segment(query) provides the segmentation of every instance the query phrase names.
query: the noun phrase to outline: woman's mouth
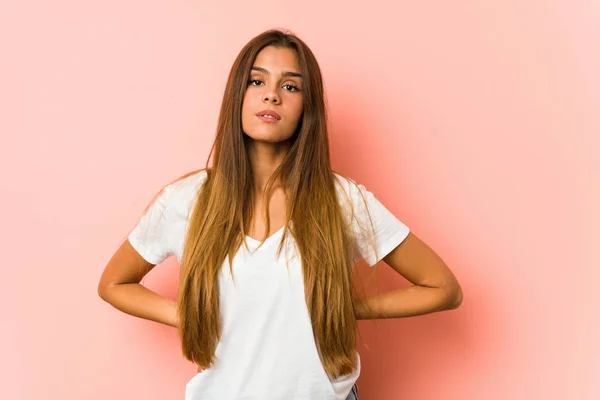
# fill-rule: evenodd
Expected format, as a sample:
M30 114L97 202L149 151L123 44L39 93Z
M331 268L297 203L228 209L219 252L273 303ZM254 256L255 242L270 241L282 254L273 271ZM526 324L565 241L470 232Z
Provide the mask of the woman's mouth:
M278 119L274 117L263 115L259 115L259 119L260 119L265 122L269 123L273 123L278 122Z
M275 111L269 110L265 110L261 111L256 114L262 121L267 122L276 122L280 120L282 118Z

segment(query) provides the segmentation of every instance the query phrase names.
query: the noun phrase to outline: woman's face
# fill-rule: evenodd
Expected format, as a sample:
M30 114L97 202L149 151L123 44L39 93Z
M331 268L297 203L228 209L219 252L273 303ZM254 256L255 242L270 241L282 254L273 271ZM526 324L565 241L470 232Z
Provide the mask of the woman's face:
M267 46L258 53L251 70L242 106L242 128L245 133L254 140L275 143L289 139L295 132L303 111L303 82L300 73L300 67L295 50L287 48L277 48L273 46ZM274 118L262 116L265 111L271 111L277 114Z

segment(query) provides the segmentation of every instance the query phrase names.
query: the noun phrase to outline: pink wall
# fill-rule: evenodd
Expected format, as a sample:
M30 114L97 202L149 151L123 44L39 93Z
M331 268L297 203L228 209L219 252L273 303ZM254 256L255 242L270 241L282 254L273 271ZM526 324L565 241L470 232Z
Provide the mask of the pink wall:
M175 329L119 313L95 294L102 269L159 187L184 172L203 166L213 136L224 84L231 62L246 41L266 28L285 26L302 36L316 53L325 77L331 113L334 167L362 182L445 259L460 280L466 300L456 311L399 320L361 322L363 371L359 383L362 400L406 399L417 400L600 399L599 295L600 257L593 247L600 240L600 116L600 7L593 1L398 2L375 0L364 4L345 1L238 1L88 2L57 0L0 3L0 108L3 244L0 339L2 399L183 399L184 386L196 369L181 356ZM171 259L148 275L147 286L174 299L178 267ZM407 284L382 264L382 290Z

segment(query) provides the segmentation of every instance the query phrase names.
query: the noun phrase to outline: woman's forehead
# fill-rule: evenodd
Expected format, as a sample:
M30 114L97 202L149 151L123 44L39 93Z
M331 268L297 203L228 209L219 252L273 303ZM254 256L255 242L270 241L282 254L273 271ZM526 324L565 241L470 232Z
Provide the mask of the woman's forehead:
M276 74L282 74L286 71L290 76L299 75L301 70L298 58L296 53L293 49L270 46L267 46L258 53L256 57L252 68L253 70L267 74L275 73Z

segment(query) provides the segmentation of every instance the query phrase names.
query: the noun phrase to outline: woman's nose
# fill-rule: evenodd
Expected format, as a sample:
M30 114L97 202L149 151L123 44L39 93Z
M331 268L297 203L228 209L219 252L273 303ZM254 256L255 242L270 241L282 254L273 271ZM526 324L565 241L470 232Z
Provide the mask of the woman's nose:
M278 95L274 92L272 91L263 95L263 101L268 102L278 103L279 101Z

